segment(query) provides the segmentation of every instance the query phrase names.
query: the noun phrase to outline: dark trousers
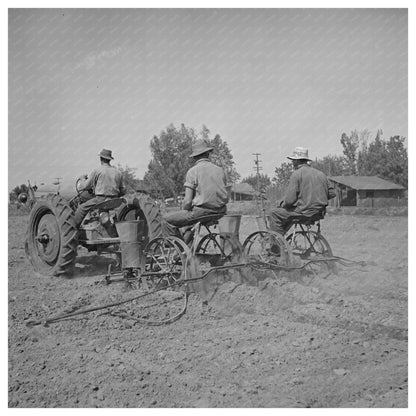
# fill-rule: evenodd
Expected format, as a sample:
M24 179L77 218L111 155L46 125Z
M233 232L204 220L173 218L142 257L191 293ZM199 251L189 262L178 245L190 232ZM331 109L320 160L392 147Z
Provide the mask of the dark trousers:
M79 205L78 206L75 212L74 217L75 222L77 227L81 224L84 218L91 209L97 204L111 198L110 198L103 196L95 196Z
M170 224L176 227L182 227L190 225L197 223L200 218L209 215L222 214L226 214L226 206L216 209L211 209L199 207L193 207L191 211L184 210L176 211L165 214L164 219Z
M288 210L279 206L278 208L271 210L269 214L270 216L270 228L275 231L282 235L285 235L287 231L288 231L292 224L294 219L300 218L304 218L306 216L293 210Z

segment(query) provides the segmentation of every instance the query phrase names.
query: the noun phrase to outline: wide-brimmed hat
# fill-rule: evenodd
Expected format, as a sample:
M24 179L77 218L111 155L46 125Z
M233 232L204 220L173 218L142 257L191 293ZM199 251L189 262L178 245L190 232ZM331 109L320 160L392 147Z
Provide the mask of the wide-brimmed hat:
M206 140L200 139L202 140L197 140L192 146L192 153L190 156L190 157L194 157L204 153L209 152L213 150L213 147L209 147L205 141Z
M112 151L107 149L102 149L99 155L102 158L107 160L111 160L113 159L112 155Z
M292 155L291 156L287 156L288 159L293 160L310 160L308 154L308 149L303 147L296 147L294 150Z

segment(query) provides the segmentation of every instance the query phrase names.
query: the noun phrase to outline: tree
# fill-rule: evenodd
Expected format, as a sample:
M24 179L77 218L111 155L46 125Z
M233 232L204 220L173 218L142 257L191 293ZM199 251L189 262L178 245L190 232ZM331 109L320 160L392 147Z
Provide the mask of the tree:
M124 168L119 164L118 163L117 168L121 171L124 184L126 188L127 193L136 191L139 187L140 183L140 180L135 176L135 172L138 168L132 168L126 165Z
M259 181L259 185L260 191L264 191L267 187L271 185L271 181L270 177L266 174L259 174L259 176L257 179L257 175L253 174L243 179L242 180L243 183L247 183L253 187L253 189L257 190L257 181Z
M182 192L185 179L185 175L190 166L191 161L189 157L191 153L192 144L196 139L196 135L193 129L185 127L183 123L179 130L171 123L164 132L162 131L159 136L154 136L150 144L152 158L148 166L148 170L144 177L144 182L156 188L166 197L176 197Z
M280 167L275 167L275 177L273 178L273 182L281 186L286 187L287 187L290 177L293 172L293 166L291 162L285 162L280 165Z
M272 185L268 186L266 192L266 196L270 203L273 205L277 203L282 199L283 199L289 182L290 177L293 172L293 164L290 162L283 162L280 166L275 168L275 175L272 179Z
M388 178L394 182L400 184L406 188L408 187L408 154L407 150L404 145L405 137L397 136L392 136L386 144L386 150L388 154L388 161L386 167L386 178Z
M209 146L214 148L210 158L213 163L223 168L226 174L229 183L234 183L238 181L240 177L239 173L236 170L234 165L235 165L232 154L227 142L222 140L219 134L216 134L214 138L210 140L209 136L210 132L204 124L200 133L201 138L205 140Z
M343 147L343 152L345 156L349 170L348 174L353 175L357 174L357 151L359 147L360 142L357 130L352 131L350 137L346 133L342 133L341 140L340 140Z
M311 162L311 166L319 170L320 170L328 176L339 176L348 174L349 170L349 167L345 157L341 156L333 155L329 155L324 157L321 159L317 159Z
M383 140L379 131L374 141L368 144L368 146L360 151L358 157L358 168L361 175L375 176L379 176L384 179L392 181L401 185L407 188L408 184L408 157L407 150L404 146L405 138L400 136L393 136L387 141Z
M148 170L145 175L144 179L145 183L151 185L152 188L156 187L162 192L165 197L176 197L182 193L186 174L193 162L189 157L192 152L192 144L199 138L204 139L208 145L214 148L211 157L212 162L223 168L228 178L228 181L235 181L239 178L239 174L235 171L233 157L227 143L221 139L220 135L216 134L214 138L210 140L210 130L204 125L198 135L193 128L189 128L182 124L179 130L172 123L158 136L154 136L150 144L152 158L148 166Z

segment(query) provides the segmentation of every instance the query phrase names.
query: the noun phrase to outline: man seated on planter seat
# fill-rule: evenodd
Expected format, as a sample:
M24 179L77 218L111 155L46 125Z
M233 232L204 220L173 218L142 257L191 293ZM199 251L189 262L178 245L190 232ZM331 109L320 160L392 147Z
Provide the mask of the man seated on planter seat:
M292 155L286 158L292 160L294 171L291 175L284 199L280 202L280 207L274 209L270 211L270 228L275 231L283 235L287 232L295 219L304 219L323 212L328 204L328 200L335 197L335 192L333 187L324 173L311 167L308 163L310 160L308 156L308 148L296 147Z
M226 213L226 205L228 201L228 193L226 189L226 177L223 169L209 161L209 156L214 148L208 146L204 140L197 140L192 149L192 153L190 156L195 160L196 164L187 171L185 182L185 196L183 202L183 210L176 211L165 214L164 218L170 224L176 227L182 227L194 224L202 217L209 215Z

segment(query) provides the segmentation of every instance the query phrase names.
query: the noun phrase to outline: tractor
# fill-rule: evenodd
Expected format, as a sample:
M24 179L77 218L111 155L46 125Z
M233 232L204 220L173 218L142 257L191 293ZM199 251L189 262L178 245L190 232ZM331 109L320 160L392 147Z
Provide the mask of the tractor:
M121 198L109 199L94 206L83 220L79 227L75 226L74 215L77 206L88 198L87 191L79 192L80 178L75 183L74 197L66 198L57 192L37 197L34 187L29 184L28 195L19 196L31 208L26 235L25 246L26 253L35 270L41 274L53 276L71 275L74 269L78 246L85 247L89 252L106 253L114 253L120 259L120 241L115 224L119 222L143 220L142 242L145 246L149 240L174 233L172 229L163 219L159 206L148 194L141 192L127 195Z

